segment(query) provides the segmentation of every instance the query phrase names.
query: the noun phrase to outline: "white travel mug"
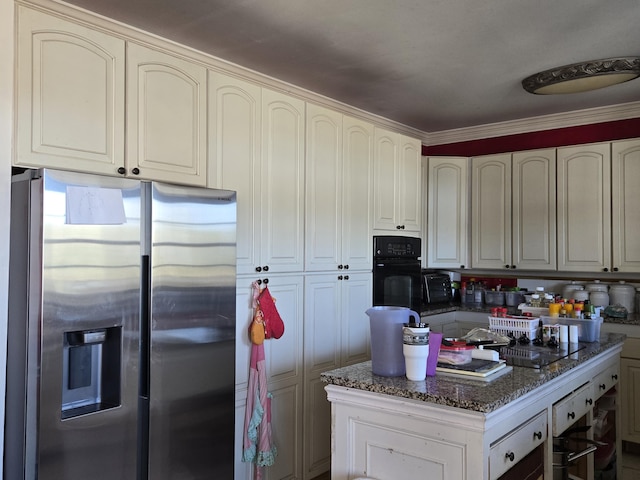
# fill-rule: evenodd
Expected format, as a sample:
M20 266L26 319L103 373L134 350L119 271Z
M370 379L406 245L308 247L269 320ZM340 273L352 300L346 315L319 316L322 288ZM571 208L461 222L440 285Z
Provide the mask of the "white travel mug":
M412 381L421 381L426 379L427 361L429 353L429 346L428 342L429 328L426 324L405 324L403 331L403 351L405 362L406 377Z

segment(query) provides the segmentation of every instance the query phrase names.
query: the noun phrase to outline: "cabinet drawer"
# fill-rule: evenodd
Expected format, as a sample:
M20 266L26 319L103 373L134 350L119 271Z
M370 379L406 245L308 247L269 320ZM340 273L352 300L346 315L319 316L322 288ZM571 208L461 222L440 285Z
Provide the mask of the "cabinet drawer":
M617 363L609 367L601 373L596 376L593 381L594 385L594 400L596 400L606 393L611 388L618 383L619 375L619 364Z
M547 411L543 411L518 427L490 447L489 460L489 470L491 480L496 479L519 462L530 452L545 441L547 437Z
M560 401L553 405L552 414L552 434L554 437L559 436L577 420L591 410L595 401L593 388L594 384L589 382Z

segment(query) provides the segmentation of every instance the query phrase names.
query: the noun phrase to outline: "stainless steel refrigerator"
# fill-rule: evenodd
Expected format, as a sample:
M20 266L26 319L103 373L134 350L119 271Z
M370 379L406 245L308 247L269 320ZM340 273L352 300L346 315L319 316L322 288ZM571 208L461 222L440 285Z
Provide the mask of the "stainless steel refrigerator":
M26 170L12 175L10 290L4 467L4 478L50 480L122 479L183 480L233 479L235 343L236 205L235 192L194 188L50 170Z

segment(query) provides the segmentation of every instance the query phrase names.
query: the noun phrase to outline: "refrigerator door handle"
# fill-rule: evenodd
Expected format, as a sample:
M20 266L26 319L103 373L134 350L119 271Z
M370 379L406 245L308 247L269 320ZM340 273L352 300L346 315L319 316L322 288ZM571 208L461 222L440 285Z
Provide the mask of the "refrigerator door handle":
M149 439L150 405L149 401L150 383L150 332L151 310L150 302L151 292L151 286L150 282L151 276L150 255L143 255L141 263L141 300L140 323L140 360L139 383L138 416L138 455L137 480L147 480L149 467L147 461L149 453Z

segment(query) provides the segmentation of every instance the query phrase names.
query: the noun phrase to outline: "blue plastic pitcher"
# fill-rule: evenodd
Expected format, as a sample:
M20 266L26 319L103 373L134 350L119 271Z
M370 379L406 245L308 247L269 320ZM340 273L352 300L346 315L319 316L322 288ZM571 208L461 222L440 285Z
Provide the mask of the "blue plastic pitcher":
M403 352L403 324L408 323L420 323L420 315L407 307L389 306L377 306L369 308L366 312L370 319L371 352L372 372L377 375L393 377L405 375L405 362ZM409 319L413 316L414 320Z

